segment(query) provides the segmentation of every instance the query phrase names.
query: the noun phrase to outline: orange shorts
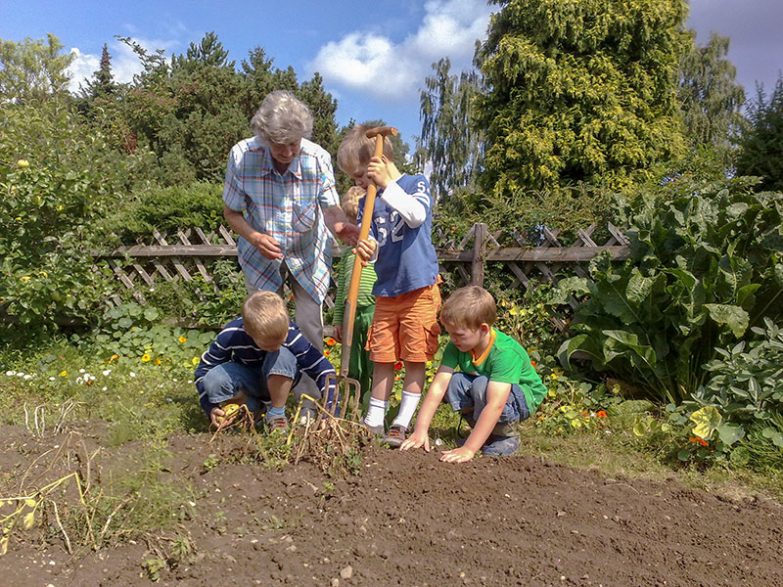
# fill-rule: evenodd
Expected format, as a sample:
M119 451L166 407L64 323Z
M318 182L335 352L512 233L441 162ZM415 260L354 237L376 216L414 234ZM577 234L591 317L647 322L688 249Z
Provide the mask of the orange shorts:
M367 348L370 352L371 361L381 363L392 363L398 360L413 362L425 362L432 359L437 351L440 328L437 318L441 303L441 298L438 283L393 297L377 297L374 316L368 338Z

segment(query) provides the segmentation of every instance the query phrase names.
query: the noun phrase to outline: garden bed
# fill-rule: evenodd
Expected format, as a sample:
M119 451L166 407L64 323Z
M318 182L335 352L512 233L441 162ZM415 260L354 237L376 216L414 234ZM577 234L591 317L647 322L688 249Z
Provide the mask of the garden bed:
M364 451L355 473L325 474L311 464L286 465L276 470L264 465L232 462L248 447L245 435L224 435L211 443L208 433L170 436L157 475L160 482L188 493L171 512L178 520L172 528L181 541L176 561L155 547L155 540L121 540L93 552L82 546L69 555L56 531L43 544L34 531L14 533L7 555L0 557L0 574L7 585L145 585L155 578L162 585L592 585L783 585L783 509L776 501L747 495L731 497L690 489L673 480L654 482L574 469L525 456L497 460L484 458L459 466L440 463L436 454L402 453L372 446ZM36 457L67 443L87 449L103 446L90 475L107 479L143 451L131 443L107 448L105 427L90 425L38 440L22 427L4 426L0 460L6 486L30 468ZM75 464L64 459L50 466L46 455L35 465L40 474L55 478Z

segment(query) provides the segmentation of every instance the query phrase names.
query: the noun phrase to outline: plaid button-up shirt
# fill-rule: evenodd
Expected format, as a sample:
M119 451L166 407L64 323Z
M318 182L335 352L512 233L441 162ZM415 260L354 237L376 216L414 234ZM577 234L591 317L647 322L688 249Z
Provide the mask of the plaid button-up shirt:
M324 221L323 209L339 205L330 154L315 143L302 138L300 152L282 175L274 167L270 150L257 137L242 141L233 147L229 156L224 186L223 199L227 207L242 214L254 229L274 237L280 244L284 257L283 261L266 259L251 243L240 237L237 244L239 260L248 284L262 290L278 291L282 287L281 262L285 262L292 276L319 303L323 302L329 285L332 244L332 237Z

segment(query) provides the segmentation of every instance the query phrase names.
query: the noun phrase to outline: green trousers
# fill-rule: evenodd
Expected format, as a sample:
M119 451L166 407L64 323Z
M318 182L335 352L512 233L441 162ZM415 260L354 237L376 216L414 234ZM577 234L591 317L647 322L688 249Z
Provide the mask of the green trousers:
M363 408L366 412L365 404L369 402L373 365L369 357L369 351L365 349L367 343L370 326L372 322L375 308L374 304L357 307L354 325L352 346L350 352L349 377L356 379L360 384Z

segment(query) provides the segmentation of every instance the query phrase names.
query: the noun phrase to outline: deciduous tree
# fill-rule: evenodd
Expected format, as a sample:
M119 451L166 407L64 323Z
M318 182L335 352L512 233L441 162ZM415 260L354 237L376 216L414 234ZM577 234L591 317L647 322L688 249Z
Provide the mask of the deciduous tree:
M705 46L698 46L695 41L695 33L691 33L691 49L684 54L680 67L680 78L678 95L686 130L686 136L692 150L698 152L703 159L713 160L724 169L731 167L735 149L733 142L740 130L743 120L740 110L745 100L744 91L741 85L735 81L736 68L727 57L730 39L713 33Z
M425 79L425 88L420 95L420 111L422 122L422 132L418 142L415 162L421 169L428 163L432 169L430 178L433 194L439 201L445 196L458 190L470 189L474 186L483 153L481 133L472 120L473 101L480 89L480 76L476 71L462 72L458 75L450 73L450 59L444 58L432 65L433 73Z

